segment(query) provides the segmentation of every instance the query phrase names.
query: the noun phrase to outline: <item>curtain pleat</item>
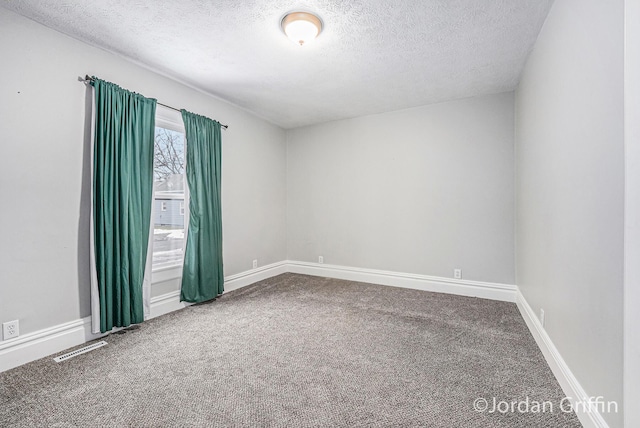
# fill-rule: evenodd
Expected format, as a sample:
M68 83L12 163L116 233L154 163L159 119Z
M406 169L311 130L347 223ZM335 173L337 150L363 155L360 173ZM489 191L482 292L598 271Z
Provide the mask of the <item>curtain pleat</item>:
M212 299L224 291L224 283L222 249L221 177L221 127L219 123L208 118L181 110L185 127L187 144L186 157L186 173L190 197L189 204L189 220L181 289L181 301L194 302L201 302Z
M115 327L123 327L144 321L143 285L149 245L153 182L154 136L156 101L125 90L114 84L95 78L93 82L95 102L93 161L93 245L95 269L95 286L91 289L98 294L100 313L100 332L106 332Z

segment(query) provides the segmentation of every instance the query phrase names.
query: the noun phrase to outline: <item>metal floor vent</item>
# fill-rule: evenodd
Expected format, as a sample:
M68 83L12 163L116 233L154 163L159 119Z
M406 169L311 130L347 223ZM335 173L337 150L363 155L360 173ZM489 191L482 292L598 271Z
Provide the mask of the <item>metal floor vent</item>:
M54 361L59 363L60 362L65 361L76 356L89 352L93 350L101 347L107 345L107 342L101 341L88 346L87 346L65 354L54 358Z

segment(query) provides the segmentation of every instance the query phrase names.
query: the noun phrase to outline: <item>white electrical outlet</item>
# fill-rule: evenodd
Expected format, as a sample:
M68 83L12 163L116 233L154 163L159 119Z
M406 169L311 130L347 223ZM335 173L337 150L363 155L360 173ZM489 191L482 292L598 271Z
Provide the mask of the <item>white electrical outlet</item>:
M18 337L19 335L19 320L13 320L15 321L11 321L3 323L3 340L6 340Z
M457 279L461 279L462 275L461 273L461 269L454 269L454 278Z
M323 264L324 263L324 259L323 256L319 256L318 258L318 262L319 264Z
M258 260L253 260L253 265L252 265L254 269L258 267Z
M544 328L545 324L545 313L544 309L540 309L540 322L542 327Z

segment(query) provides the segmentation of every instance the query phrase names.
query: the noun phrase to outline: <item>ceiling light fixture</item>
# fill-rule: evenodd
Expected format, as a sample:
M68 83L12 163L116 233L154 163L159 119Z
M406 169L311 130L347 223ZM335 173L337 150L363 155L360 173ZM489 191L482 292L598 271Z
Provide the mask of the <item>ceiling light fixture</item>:
M319 35L322 30L323 26L322 22L319 17L311 13L305 12L291 12L284 16L281 22L281 26L286 35L294 42L302 46L311 42Z

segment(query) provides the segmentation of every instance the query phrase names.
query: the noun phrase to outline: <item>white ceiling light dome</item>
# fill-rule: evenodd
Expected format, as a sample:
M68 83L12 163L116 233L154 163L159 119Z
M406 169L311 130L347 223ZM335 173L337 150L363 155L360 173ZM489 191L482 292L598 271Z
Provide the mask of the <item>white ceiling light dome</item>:
M312 41L321 33L323 26L321 19L317 16L311 13L305 12L291 12L284 16L281 22L281 26L286 35L295 43L304 46Z

